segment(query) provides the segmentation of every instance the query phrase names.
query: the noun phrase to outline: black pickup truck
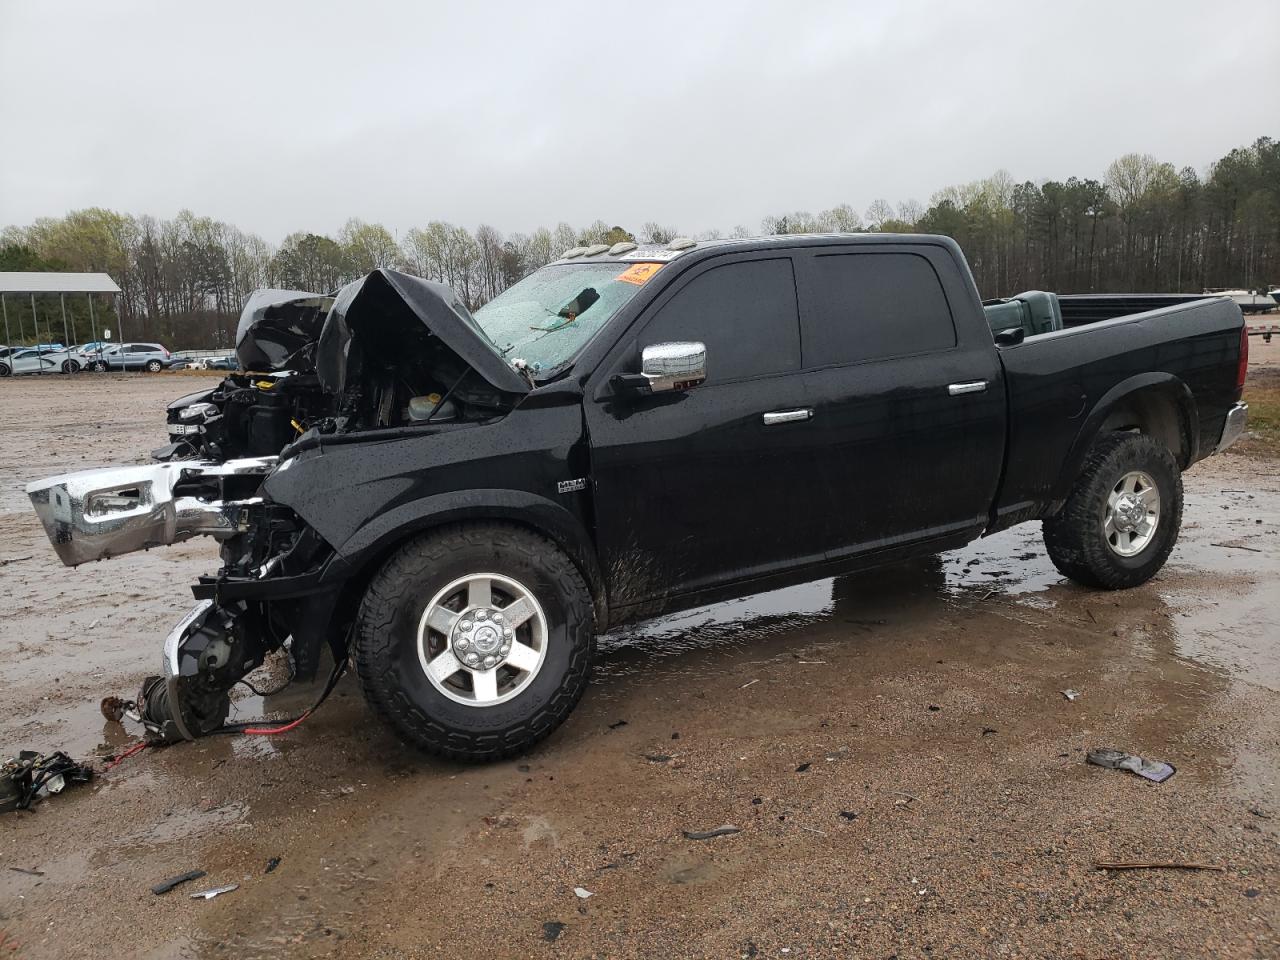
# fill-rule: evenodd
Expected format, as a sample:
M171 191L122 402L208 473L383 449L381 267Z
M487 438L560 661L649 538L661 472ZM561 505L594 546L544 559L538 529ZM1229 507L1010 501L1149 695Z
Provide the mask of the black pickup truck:
M934 236L846 235L574 248L471 314L447 286L381 269L329 296L299 291L259 291L246 306L237 337L241 371L170 406L170 441L149 465L89 471L30 484L28 492L60 557L69 565L208 533L221 541L222 568L193 587L198 603L165 640L164 673L145 684L138 707L155 734L177 740L227 729L227 690L286 643L299 676L314 676L327 646L338 669L353 658L370 705L409 740L446 757L484 761L523 750L556 728L584 692L599 632L644 617L954 547L1020 522L1042 521L1047 551L1064 576L1107 590L1142 584L1164 564L1180 532L1183 470L1232 442L1243 430L1247 340L1240 310L1229 298L1055 296L1037 291L983 305L958 245Z

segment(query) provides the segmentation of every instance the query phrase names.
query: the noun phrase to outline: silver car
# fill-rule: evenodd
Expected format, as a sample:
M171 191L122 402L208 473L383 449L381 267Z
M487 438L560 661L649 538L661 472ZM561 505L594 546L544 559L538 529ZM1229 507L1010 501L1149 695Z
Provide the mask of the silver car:
M169 350L162 345L155 343L129 342L109 345L95 352L88 365L90 369L97 371L114 370L145 370L151 372L158 372L171 366L174 362Z

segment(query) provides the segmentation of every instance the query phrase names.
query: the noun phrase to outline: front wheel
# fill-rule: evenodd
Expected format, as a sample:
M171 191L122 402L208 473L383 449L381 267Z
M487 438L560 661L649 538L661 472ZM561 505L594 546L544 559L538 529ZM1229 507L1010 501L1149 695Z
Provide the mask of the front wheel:
M106 372L108 368L107 362L100 360L95 360L90 363L88 369L94 372Z
M12 373L11 369L8 365L4 363L0 363L0 378L9 377Z
M1167 446L1145 434L1117 433L1101 437L1095 444L1061 512L1042 523L1048 555L1061 573L1083 585L1108 589L1122 589L1145 583L1164 565L1177 540L1181 524L1183 492L1180 470Z
M467 524L424 535L399 549L371 580L357 616L355 648L356 663L367 701L403 738L432 753L455 760L476 761L496 760L521 752L551 733L567 717L585 690L595 649L595 617L590 595L578 568L553 542L520 527L498 524Z
M76 361L68 359L62 363L61 369L63 373L72 374L79 372L81 366Z

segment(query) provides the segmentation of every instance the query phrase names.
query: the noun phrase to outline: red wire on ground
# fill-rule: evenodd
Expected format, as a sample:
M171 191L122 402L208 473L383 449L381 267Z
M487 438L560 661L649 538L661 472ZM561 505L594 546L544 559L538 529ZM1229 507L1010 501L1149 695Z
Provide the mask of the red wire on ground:
M150 744L149 741L144 740L136 743L120 754L105 764L104 770L110 770L125 760L147 748Z
M271 735L282 734L290 731L298 726L311 715L312 710L308 710L295 720L282 726L273 728L247 728L240 732L247 735Z

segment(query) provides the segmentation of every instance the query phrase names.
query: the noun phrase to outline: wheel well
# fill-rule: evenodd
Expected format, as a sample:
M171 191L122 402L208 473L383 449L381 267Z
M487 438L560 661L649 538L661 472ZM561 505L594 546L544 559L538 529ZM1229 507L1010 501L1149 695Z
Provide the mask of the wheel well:
M1173 455L1180 468L1184 469L1189 465L1192 451L1191 427L1179 402L1165 389L1148 389L1125 397L1107 416L1100 428L1099 435L1114 431L1127 431L1143 433L1165 444Z
M349 624L358 610L359 604L371 579L393 554L408 542L426 534L433 534L452 527L486 523L499 524L521 529L552 541L565 553L578 569L591 594L599 629L605 629L608 613L603 580L586 566L571 547L548 531L530 523L500 515L478 515L461 519L447 519L405 529L402 535L394 537L367 558L356 574L343 583L341 595L335 607L334 626Z

